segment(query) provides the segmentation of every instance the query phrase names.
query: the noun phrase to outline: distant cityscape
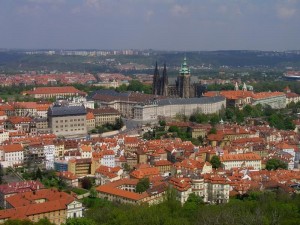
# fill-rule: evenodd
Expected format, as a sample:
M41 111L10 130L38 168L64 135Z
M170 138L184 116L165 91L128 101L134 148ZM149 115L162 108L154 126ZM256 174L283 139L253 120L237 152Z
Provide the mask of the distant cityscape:
M202 204L211 205L226 204L234 199L250 195L254 192L265 192L279 190L288 195L299 194L300 160L299 142L300 116L300 84L297 80L298 73L295 67L284 67L283 71L278 72L249 69L238 70L223 66L190 66L188 57L181 55L181 62L178 66L173 62L157 62L150 66L136 61L121 63L116 59L105 60L105 65L117 69L113 71L82 72L50 70L33 70L14 73L3 71L0 77L0 163L1 167L0 204L0 223L14 219L28 219L36 223L42 218L47 218L52 224L64 224L82 218L93 219L88 212L93 209L87 205L85 201L101 201L150 207L164 203L170 190L175 193L174 200L183 208L194 198ZM132 50L116 51L46 51L24 51L25 55L58 55L65 57L72 55L92 57L105 56L120 56L155 57L154 51L136 51ZM209 75L203 76L192 73L200 68ZM296 51L292 53L271 53L274 54L300 54Z

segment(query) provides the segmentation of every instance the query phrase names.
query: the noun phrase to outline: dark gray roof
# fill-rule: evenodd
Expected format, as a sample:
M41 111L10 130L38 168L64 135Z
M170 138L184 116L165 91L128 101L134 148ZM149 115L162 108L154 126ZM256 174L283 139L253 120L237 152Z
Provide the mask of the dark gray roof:
M225 98L221 96L218 96L214 97L209 97L191 98L171 98L158 100L156 101L158 105L158 106L169 105L173 105L190 104L205 104L214 103L222 101L226 100L225 99Z
M86 110L84 106L61 106L57 105L57 106L50 107L48 110L48 116L71 116L82 115L86 115Z
M46 122L47 120L48 119L44 117L40 118L37 117L32 120L35 122Z

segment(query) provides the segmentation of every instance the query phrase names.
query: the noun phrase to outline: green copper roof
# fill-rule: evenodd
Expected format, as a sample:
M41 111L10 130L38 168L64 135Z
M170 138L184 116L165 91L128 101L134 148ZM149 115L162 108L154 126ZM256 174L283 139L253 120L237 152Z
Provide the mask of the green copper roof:
M188 66L187 65L187 60L185 56L184 59L184 60L182 64L181 63L181 68L179 72L180 72L181 75L186 75L190 74L190 70Z

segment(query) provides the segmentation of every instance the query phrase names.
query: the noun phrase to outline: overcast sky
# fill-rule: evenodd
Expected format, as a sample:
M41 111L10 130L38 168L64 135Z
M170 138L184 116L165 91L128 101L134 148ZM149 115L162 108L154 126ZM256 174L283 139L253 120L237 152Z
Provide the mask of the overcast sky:
M0 48L19 48L92 49L144 49L167 50L237 50L241 49L252 50L285 50L300 49L300 0L0 0Z

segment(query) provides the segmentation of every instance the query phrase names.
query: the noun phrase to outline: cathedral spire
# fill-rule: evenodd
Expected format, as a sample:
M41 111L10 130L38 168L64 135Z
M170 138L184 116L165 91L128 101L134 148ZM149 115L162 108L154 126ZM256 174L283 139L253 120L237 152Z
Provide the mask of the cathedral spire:
M187 59L185 56L183 62L181 65L180 74L183 75L189 75L190 74L190 70L187 64Z
M166 63L164 63L164 67L162 77L162 87L161 91L162 89L161 94L164 96L168 96L168 78L167 74Z
M160 78L159 73L157 62L156 60L156 64L153 77L152 92L152 94L156 95L159 94L159 82Z

